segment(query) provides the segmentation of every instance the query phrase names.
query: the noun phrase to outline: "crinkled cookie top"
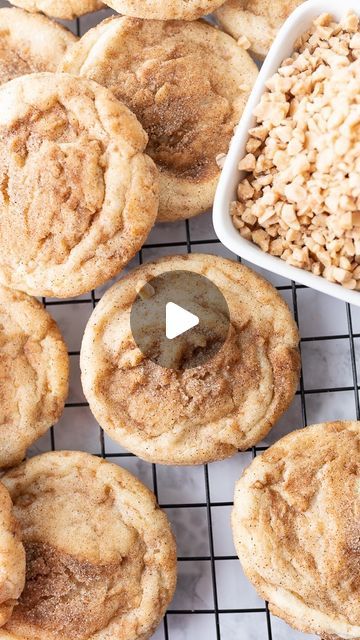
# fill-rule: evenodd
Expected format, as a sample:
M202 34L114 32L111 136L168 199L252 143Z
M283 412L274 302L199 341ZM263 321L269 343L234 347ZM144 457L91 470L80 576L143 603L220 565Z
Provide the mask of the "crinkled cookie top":
M12 466L21 462L25 455L26 449L58 421L62 413L68 389L69 364L66 346L54 321L38 301L22 293L0 286L0 468Z
M95 417L111 437L144 459L169 464L197 464L227 457L260 441L287 407L295 392L299 375L298 331L288 308L274 288L256 274L240 264L214 256L192 254L188 256L173 256L142 266L112 287L97 306L87 326L82 344L81 361L83 387ZM164 368L145 357L134 342L130 324L130 312L140 283L145 283L164 272L186 270L206 276L220 289L229 307L231 323L226 342L216 354L200 366L183 370ZM212 331L210 323L203 336L201 327L197 328L200 349L210 350L217 339L216 320L217 309L209 309L209 317L214 318ZM161 340L162 330L153 331L156 340ZM191 348L184 333L184 349Z
M0 482L0 626L4 625L10 617L14 608L17 604L25 583L25 553L23 545L20 538L20 529L18 524L13 515L12 502L9 494L4 485Z
M30 12L41 12L51 17L70 20L83 15L100 9L104 6L100 0L10 0L15 6L20 7Z
M210 13L216 9L222 4L224 0L106 0L106 4L114 9L119 13L128 16L153 20L171 20L175 19L190 20L194 20Z
M271 610L300 631L315 634L326 640L344 638L356 640L360 637L359 547L360 533L359 515L360 511L359 488L360 464L360 422L335 422L316 425L291 433L255 459L237 484L232 522L236 548L245 572L263 598L269 601Z
M249 54L240 48L232 38L205 22L165 22L118 17L107 20L88 32L63 60L62 70L94 80L107 87L135 113L149 136L147 151L160 170L160 200L159 219L164 220L177 220L201 213L212 205L220 171L216 159L219 154L226 152L235 127L238 123L257 74L257 69Z
M227 0L216 12L216 16L222 28L223 28L236 39L243 38L247 39L250 50L259 58L265 58L278 31L287 18L304 0Z
M111 637L134 640L150 637L158 624L173 594L176 580L176 551L173 537L165 514L159 510L153 494L133 476L122 468L85 453L69 452L55 452L33 458L5 475L4 482L13 498L15 514L20 523L27 556L26 584L18 606L6 628L10 638L24 637L39 640L106 640Z
M42 73L18 78L0 88L0 283L37 295L64 297L78 295L94 288L119 272L142 245L156 218L158 199L157 173L153 163L143 152L147 142L147 137L136 117L107 90L93 82L63 74Z
M47 71L55 72L68 48L76 42L77 38L67 29L42 15L36 14L30 14L20 9L12 8L1 8L0 13L0 84L29 73Z

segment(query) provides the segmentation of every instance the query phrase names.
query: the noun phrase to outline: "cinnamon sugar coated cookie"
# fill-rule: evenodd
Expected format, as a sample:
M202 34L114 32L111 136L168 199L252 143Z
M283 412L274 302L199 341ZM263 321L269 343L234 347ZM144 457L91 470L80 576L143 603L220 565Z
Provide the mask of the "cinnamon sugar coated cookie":
M19 463L24 458L27 448L48 430L61 416L68 390L69 365L66 346L55 323L39 302L23 293L14 291L0 286L0 468L12 466Z
M114 9L121 14L134 17L155 20L171 20L175 19L188 20L193 20L210 13L219 7L225 0L106 0L106 4Z
M358 639L360 635L359 539L360 535L359 515L360 509L359 487L360 465L360 422L335 422L315 425L292 433L279 441L263 454L255 458L236 486L234 508L232 518L234 541L243 569L261 597L269 601L270 610L296 629L320 636L323 640Z
M240 45L250 49L260 59L265 58L278 31L287 18L304 0L227 0L216 12L216 16L221 27L235 38L239 40Z
M7 473L3 480L13 500L15 514L21 526L27 561L26 582L20 601L0 638L18 640L147 640L153 634L173 596L176 580L176 551L174 539L166 516L158 507L154 496L140 481L121 467L85 453L63 451L44 454L28 461Z
M107 90L93 82L62 74L42 73L18 78L0 88L0 283L36 295L63 297L79 295L96 287L119 272L141 247L156 218L158 206L158 180L155 165L143 152L148 138L134 115Z
M85 330L81 352L81 367L83 388L93 414L109 436L143 459L164 464L198 464L226 458L257 443L265 436L293 399L299 376L298 331L287 306L273 287L258 275L240 264L214 256L192 254L187 256L171 256L140 267L109 289L95 309ZM187 271L207 277L221 291L228 305L231 319L226 341L217 353L209 359L205 357L217 339L217 328L223 319L217 308L210 308L211 321L197 337L198 341L192 344L190 332L184 333L179 355L191 350L204 355L203 364L192 368L164 368L145 356L135 344L130 323L130 312L140 286L162 274L176 271ZM165 349L161 329L144 325L156 351ZM149 291L155 304L160 293ZM199 299L199 305L212 306L205 300Z
M135 113L149 136L147 152L154 160L160 172L160 200L159 217L160 221L184 219L202 213L212 205L220 171L217 161L218 155L227 152L234 128L238 123L257 74L257 67L246 51L241 49L231 37L205 22L167 22L139 20L125 17L107 19L86 34L71 50L64 60L60 70L86 77L106 86Z
M100 9L105 5L99 0L11 0L11 4L24 9L30 12L41 12L51 17L70 20L88 13L96 11Z
M20 9L1 8L0 13L0 85L18 76L34 72L47 71L55 72L67 49L75 43L77 39L71 32L55 22L41 15L30 14Z
M0 626L4 625L10 617L14 607L17 603L25 584L25 553L23 545L20 538L19 527L13 515L12 508L12 502L9 493L2 483L0 483Z

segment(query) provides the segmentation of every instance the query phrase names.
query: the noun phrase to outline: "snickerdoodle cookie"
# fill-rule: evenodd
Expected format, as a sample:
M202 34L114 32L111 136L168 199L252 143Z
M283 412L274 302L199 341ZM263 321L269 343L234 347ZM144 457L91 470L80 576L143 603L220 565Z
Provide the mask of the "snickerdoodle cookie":
M209 14L220 6L225 0L105 0L106 4L114 9L121 14L138 18L157 20L194 20L202 16Z
M40 73L23 76L0 87L0 283L36 295L64 297L79 295L99 285L119 272L142 245L156 218L158 205L158 180L155 165L143 152L147 142L147 136L135 116L106 89L93 82L63 74Z
M5 475L3 481L10 493L14 504L14 512L21 526L27 561L26 584L19 603L5 628L7 633L3 638L36 640L146 640L152 635L173 596L176 580L176 548L167 517L158 507L154 496L139 480L122 468L86 453L70 452L52 452L33 458Z
M30 14L20 9L1 8L0 13L0 85L18 76L41 71L56 71L67 49L76 42L77 38L68 30L57 23L39 14Z
M10 467L22 461L29 446L47 431L59 418L62 412L68 389L68 358L66 346L54 321L38 301L21 292L14 291L0 286L0 467Z
M261 440L288 406L295 393L299 371L298 332L287 305L271 285L251 270L237 263L211 255L194 254L187 256L170 256L142 266L110 288L94 311L86 328L81 351L81 364L83 388L96 419L112 438L142 458L165 464L199 464L232 456L239 449L246 449ZM219 289L225 298L230 312L230 322L222 347L207 359L218 339L218 329L223 319L223 312L213 306L200 291L198 297L199 311L195 314L200 317L202 308L208 308L208 323L182 335L179 342L173 343L177 359L172 368L160 366L140 350L134 340L130 322L131 309L140 287L162 274L182 271L204 275ZM144 333L154 354L170 348L162 330L162 316L152 326L152 318L144 314ZM156 305L162 294L162 287L151 284L146 292ZM190 359L192 353L196 364L192 367L182 366L182 361Z
M24 9L30 12L41 12L51 17L70 20L88 13L96 11L100 9L105 5L99 0L10 0L11 4Z
M19 526L13 515L13 505L9 494L4 485L0 483L0 627L8 621L24 587L25 581L25 551L19 535Z
M220 170L216 161L217 155L227 151L234 127L238 123L257 74L257 67L246 51L242 50L231 37L205 22L176 22L146 21L125 17L115 17L107 20L88 32L71 50L65 58L61 70L86 77L106 86L136 114L149 136L147 151L160 169L160 220L176 220L196 215L208 209L212 204Z
M249 48L255 55L261 59L265 58L276 35L283 23L295 8L301 4L305 0L227 0L227 2L217 10L215 14L221 26L230 34L237 39L245 37L249 42Z
M279 441L266 452L255 459L237 484L232 520L234 539L239 557L246 574L262 597L269 601L271 611L300 631L316 634L325 640L360 638L360 568L359 564L360 514L359 482L360 474L360 422L335 422L315 425L292 433Z

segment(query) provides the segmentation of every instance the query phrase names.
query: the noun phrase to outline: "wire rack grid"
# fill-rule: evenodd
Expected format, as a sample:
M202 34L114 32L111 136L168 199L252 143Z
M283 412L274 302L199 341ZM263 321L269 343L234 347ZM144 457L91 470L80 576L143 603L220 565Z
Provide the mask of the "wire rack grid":
M234 483L253 458L287 432L310 423L339 419L360 419L359 389L360 345L360 310L277 276L264 272L288 303L300 327L303 366L298 390L292 406L265 440L251 450L239 454L230 460L201 467L165 467L145 463L112 442L95 422L83 395L80 382L79 359L82 334L88 318L109 284L86 295L70 300L43 299L43 303L58 323L68 343L71 366L70 395L61 421L31 448L30 456L49 450L74 449L85 450L128 468L142 479L155 493L161 507L167 511L177 538L179 579L177 593L160 627L154 636L155 640L193 640L198 637L208 640L301 640L313 637L298 633L270 614L266 603L260 600L243 575L232 543L229 518L232 505ZM157 225L139 254L127 269L162 255L178 253L205 252L237 259L216 240L209 213L192 220L170 225ZM106 10L67 24L79 35L112 12ZM7 6L7 1L0 2L0 6Z

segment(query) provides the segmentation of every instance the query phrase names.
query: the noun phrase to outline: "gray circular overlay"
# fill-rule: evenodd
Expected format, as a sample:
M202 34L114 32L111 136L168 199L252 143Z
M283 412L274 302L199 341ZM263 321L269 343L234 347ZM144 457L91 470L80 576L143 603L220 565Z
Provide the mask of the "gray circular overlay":
M225 297L217 286L207 277L191 271L179 270L166 272L152 279L141 287L131 309L130 321L133 338L144 356L156 364L167 369L183 370L202 366L215 356L227 339L230 325L230 313ZM166 338L166 307L169 302L175 304L198 317L199 324L172 339Z

